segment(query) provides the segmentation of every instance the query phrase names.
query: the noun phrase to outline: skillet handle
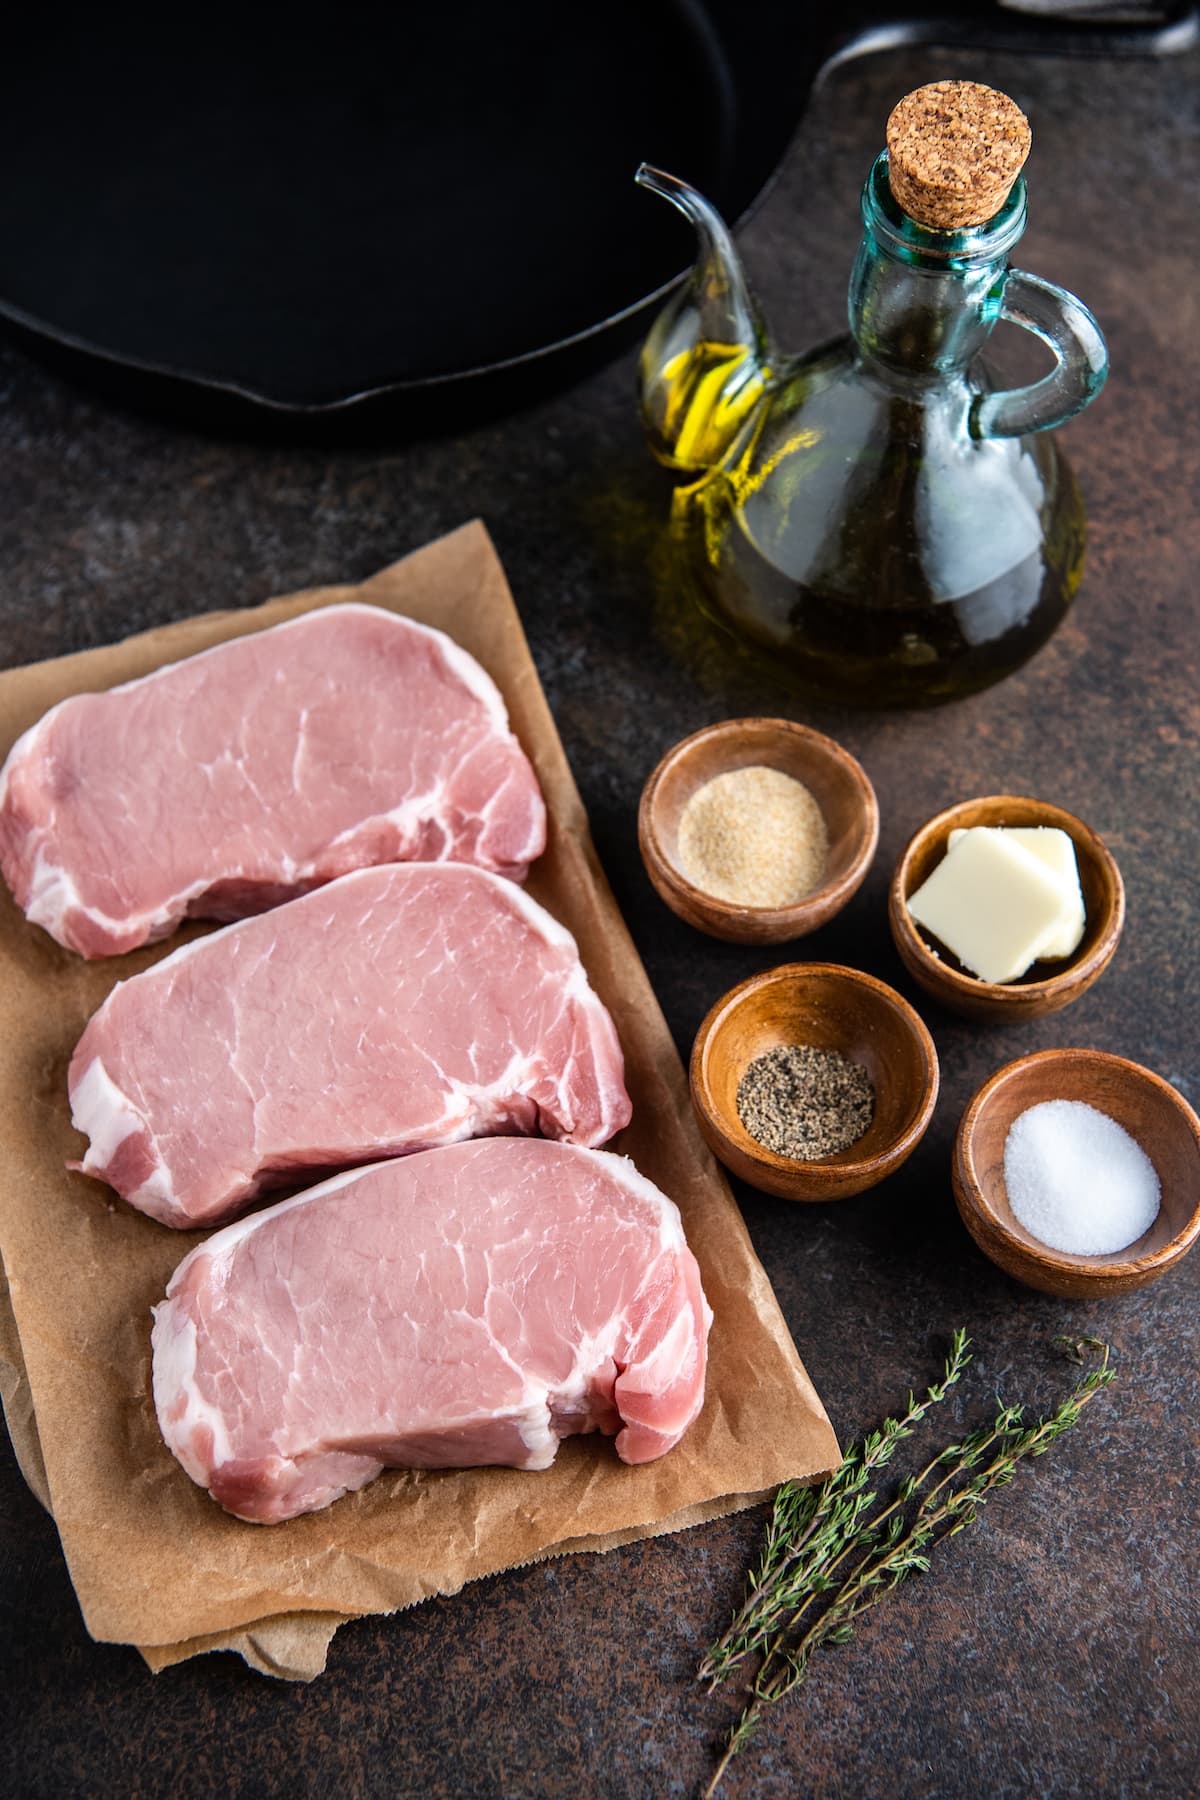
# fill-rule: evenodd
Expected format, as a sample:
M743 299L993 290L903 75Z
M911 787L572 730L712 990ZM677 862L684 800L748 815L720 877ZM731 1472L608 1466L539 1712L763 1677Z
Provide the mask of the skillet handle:
M1073 56L1150 57L1181 54L1200 45L1200 7L1179 0L1131 5L1125 0L1093 0L1092 16L1080 18L1071 0L967 0L964 4L921 7L918 18L904 16L917 8L920 0L874 0L873 4L855 6L823 63L823 71L859 56L915 45L968 48L977 50ZM1112 21L1102 14L1112 11Z

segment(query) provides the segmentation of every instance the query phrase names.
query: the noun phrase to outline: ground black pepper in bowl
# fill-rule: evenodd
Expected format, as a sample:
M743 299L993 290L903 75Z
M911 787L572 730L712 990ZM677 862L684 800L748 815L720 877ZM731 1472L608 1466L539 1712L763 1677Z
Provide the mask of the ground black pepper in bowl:
M746 1131L759 1143L776 1154L803 1161L820 1160L847 1148L864 1135L873 1119L875 1094L866 1069L838 1052L805 1045L779 1045L754 1059L746 1068L737 1087L737 1111Z

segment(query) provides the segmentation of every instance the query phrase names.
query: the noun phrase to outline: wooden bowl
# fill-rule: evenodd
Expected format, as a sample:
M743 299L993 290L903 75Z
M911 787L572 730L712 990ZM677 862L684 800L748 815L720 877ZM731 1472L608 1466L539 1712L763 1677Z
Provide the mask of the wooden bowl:
M718 722L677 743L660 761L644 787L639 810L639 844L646 869L660 897L685 921L714 937L740 942L775 943L800 937L818 928L840 910L860 886L875 854L879 829L878 805L872 784L857 760L830 738L801 724L782 719L752 718ZM822 811L829 837L829 857L822 885L794 904L777 907L743 906L712 896L686 879L679 862L678 831L682 811L695 791L717 775L756 764L776 769L805 784Z
M922 989L946 1007L969 1017L996 1023L1021 1022L1056 1011L1078 999L1097 980L1112 959L1123 928L1125 912L1124 889L1117 865L1099 837L1077 817L1054 805L1022 796L994 796L962 802L934 817L913 835L896 865L889 892L889 921L893 939L905 967ZM1064 830L1074 843L1086 916L1084 935L1075 953L1063 962L1036 962L1026 975L1011 983L988 983L968 973L948 951L938 954L910 916L907 901L945 856L951 830L979 826L1038 826Z
M735 987L713 1006L697 1033L690 1060L691 1092L702 1134L720 1161L735 1174L756 1187L788 1199L824 1202L844 1198L870 1188L902 1165L924 1134L933 1112L939 1087L938 1061L931 1035L910 1005L890 987L866 973L833 964L797 963L766 970ZM875 1090L875 1115L865 1135L846 1149L816 1162L780 1156L758 1143L743 1127L737 1111L737 1088L748 1064L770 1049L791 1043L838 1051L866 1068Z
M953 1155L952 1178L958 1209L975 1243L992 1261L1024 1284L1062 1298L1089 1298L1128 1291L1152 1281L1180 1260L1200 1236L1200 1120L1179 1093L1158 1075L1122 1057L1091 1049L1054 1049L1025 1056L1001 1068L973 1097L960 1122ZM1144 1236L1125 1249L1108 1255L1082 1256L1049 1249L1015 1220L1007 1197L1003 1165L1005 1140L1013 1121L1030 1106L1054 1099L1083 1101L1111 1117L1137 1140L1154 1165L1162 1187L1160 1213Z

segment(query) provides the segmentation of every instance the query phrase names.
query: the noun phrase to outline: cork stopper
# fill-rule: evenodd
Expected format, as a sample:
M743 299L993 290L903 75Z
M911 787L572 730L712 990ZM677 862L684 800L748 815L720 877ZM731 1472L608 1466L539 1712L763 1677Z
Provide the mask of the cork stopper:
M971 81L941 81L916 89L899 102L888 119L886 132L890 187L895 200L913 220L935 230L957 230L986 223L1001 209L1028 155L1032 139L1028 121L1014 102L1002 93Z

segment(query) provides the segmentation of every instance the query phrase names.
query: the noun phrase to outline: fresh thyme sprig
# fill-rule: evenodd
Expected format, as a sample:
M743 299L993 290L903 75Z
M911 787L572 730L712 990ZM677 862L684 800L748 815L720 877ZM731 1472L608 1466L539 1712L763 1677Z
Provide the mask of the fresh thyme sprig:
M853 1448L838 1471L816 1490L796 1489L773 1514L766 1544L746 1599L730 1627L701 1663L701 1674L716 1686L751 1652L760 1652L758 1669L706 1795L709 1800L766 1711L804 1681L817 1648L843 1644L853 1636L856 1622L912 1573L927 1572L936 1546L970 1526L994 1490L1010 1482L1024 1458L1039 1456L1078 1421L1084 1407L1115 1379L1107 1345L1092 1337L1054 1340L1071 1360L1083 1364L1087 1350L1100 1351L1101 1359L1051 1414L1026 1427L1022 1406L999 1405L992 1420L943 1450L899 1484L894 1499L870 1517L877 1495L865 1486L868 1471L887 1462L898 1443L959 1376L970 1359L966 1335L956 1331L944 1378L919 1406L910 1394L908 1411ZM824 1611L812 1612L824 1596Z
M955 1331L941 1381L930 1386L920 1402L911 1391L904 1414L886 1419L880 1428L853 1447L837 1470L816 1487L787 1483L778 1490L761 1557L750 1576L745 1599L726 1632L707 1652L698 1668L699 1679L710 1681L710 1691L728 1678L744 1659L763 1647L784 1616L792 1614L803 1597L818 1591L825 1570L853 1538L862 1517L877 1500L877 1490L868 1486L870 1475L886 1466L903 1440L909 1437L931 1407L941 1402L971 1361L968 1338L962 1330Z

